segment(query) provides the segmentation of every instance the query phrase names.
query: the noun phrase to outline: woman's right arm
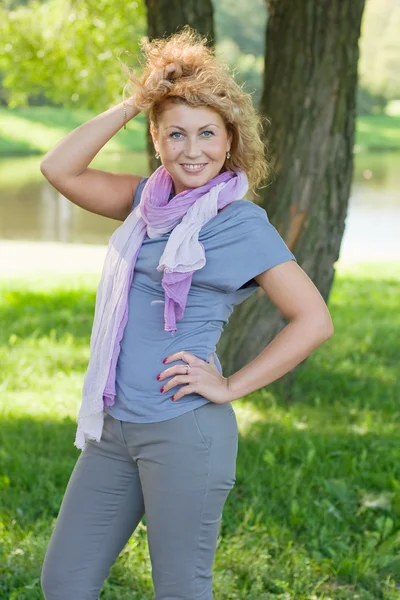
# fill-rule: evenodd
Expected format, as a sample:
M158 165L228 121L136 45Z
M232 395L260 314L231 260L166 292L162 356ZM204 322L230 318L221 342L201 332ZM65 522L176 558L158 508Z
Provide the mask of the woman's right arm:
M131 211L134 195L140 180L141 176L128 173L117 173L88 168L88 166L99 151L123 126L124 111L122 102L86 122L69 133L45 154L40 164L40 170L49 183L73 203L91 212L117 220L124 221ZM126 123L140 112L135 106L126 103Z

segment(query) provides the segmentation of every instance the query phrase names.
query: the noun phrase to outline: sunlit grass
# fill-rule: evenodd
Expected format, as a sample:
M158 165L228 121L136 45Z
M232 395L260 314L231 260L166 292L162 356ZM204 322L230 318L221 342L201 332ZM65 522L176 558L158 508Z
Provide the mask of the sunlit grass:
M85 109L69 109L50 107L33 107L9 109L0 106L0 156L7 158L12 156L43 155L61 139L71 131L99 113ZM396 150L400 149L400 117L385 115L358 116L356 127L356 144L363 150ZM104 147L104 152L111 153L119 153L131 151L142 152L146 151L145 126L144 114L140 114L128 123L126 131L122 128Z
M397 600L400 596L400 488L399 415L400 263L339 265L329 303L336 334L312 354L298 373L290 401L281 397L275 384L234 402L240 433L236 483L225 506L215 566L214 593L216 600ZM84 372L87 366L89 341L98 275L42 276L0 282L0 393L0 494L0 599L40 600L40 572L45 550L69 477L79 453L73 445ZM152 600L153 593L144 519L113 567L102 592L102 600Z
M356 143L364 149L396 150L400 150L400 116L376 115L371 115L367 116L361 116L357 118L356 135Z
M0 156L22 156L30 154L42 155L46 152L61 139L71 131L98 114L92 111L84 109L78 109L72 110L68 109L42 106L44 107L29 107L9 109L0 106ZM129 122L126 130L122 129L115 134L105 146L106 152L144 151L146 147L145 142L145 123L144 116L140 114Z

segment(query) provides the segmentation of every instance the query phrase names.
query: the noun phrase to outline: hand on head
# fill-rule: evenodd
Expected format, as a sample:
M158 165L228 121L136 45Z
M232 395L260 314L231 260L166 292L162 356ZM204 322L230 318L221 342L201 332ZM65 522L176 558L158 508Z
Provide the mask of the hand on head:
M150 74L147 79L145 83L145 87L149 89L158 86L162 82L169 81L170 74L176 70L176 65L173 63L168 63L165 67L161 68L155 68Z

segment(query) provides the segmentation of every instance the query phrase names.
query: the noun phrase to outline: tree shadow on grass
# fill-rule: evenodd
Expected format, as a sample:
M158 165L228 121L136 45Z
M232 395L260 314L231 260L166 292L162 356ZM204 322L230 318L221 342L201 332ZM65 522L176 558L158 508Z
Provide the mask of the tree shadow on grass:
M400 360L397 325L400 321L399 312L395 303L391 306L385 306L384 296L380 294L382 305L375 304L368 312L364 304L347 303L344 307L340 306L340 295L330 303L334 322L339 321L334 335L293 373L267 386L287 405L295 403L305 406L315 407L318 399L318 405L326 409L347 398L347 408L358 407L363 404L380 412L392 413L400 395L400 380L393 381L392 371L396 371ZM13 290L6 290L0 303L0 345L7 346L13 334L22 340L49 336L52 332L58 340L69 334L79 343L89 345L93 322L96 292L86 287L72 289L58 289L46 292ZM358 285L358 295L366 298L376 291L376 281L369 280ZM265 403L255 395L254 401L261 412ZM291 379L290 394L285 382Z
M25 418L2 418L0 428L0 472L1 494L0 519L2 526L2 551L7 558L0 567L0 598L9 598L18 586L22 590L18 597L35 600L43 599L40 584L40 575L46 549L57 517L67 484L80 453L73 445L77 423L68 417L59 422L49 419L41 420ZM145 576L146 570L141 562L130 572L123 575L126 587L123 598L139 600L152 597L152 588ZM111 572L106 585L110 598L119 599L123 596L119 592L121 583L115 580L115 572L118 568L118 564ZM140 549L141 556L148 553L145 527L140 525L134 533L135 539L134 547ZM32 586L28 592L24 595L25 586ZM135 589L139 590L138 595L134 594Z
M360 436L331 431L297 430L291 426L268 422L267 414L240 435L236 483L225 504L220 532L221 539L219 563L229 569L228 579L233 580L238 598L258 598L251 590L258 576L257 593L270 593L272 599L285 591L283 582L298 594L292 597L307 598L323 575L325 581L320 590L336 587L335 600L354 598L346 588L361 594L359 598L372 599L382 597L385 576L399 581L399 560L394 551L398 534L395 526L384 533L379 529L388 514L394 523L400 519L400 503L396 482L400 481L400 462L398 458L398 436L372 435ZM73 445L76 425L69 417L60 422L16 418L2 420L0 431L1 446L0 465L3 476L2 505L3 539L13 538L19 528L21 540L37 535L41 536L40 555L26 557L30 545L25 545L25 555L15 554L9 561L2 590L7 590L7 580L11 581L12 572L21 568L20 581L39 577L46 542L49 538L70 476L80 452ZM124 585L133 590L137 585L151 597L151 587L136 569L132 572L125 564ZM118 586L106 597L117 599L121 583L115 576L120 570L124 557L120 556L110 576ZM147 543L142 529L136 533L143 552ZM375 545L372 557L370 544L373 539ZM366 502L380 497L380 503ZM237 553L228 552L229 548L237 548ZM139 550L135 543L130 552ZM28 564L32 567L24 571L23 566ZM39 552L36 545L30 550Z
M392 376L399 355L396 329L399 318L393 292L398 284L385 288L391 294L381 295L374 280L357 280L358 299L353 303L347 282L348 294L333 294L330 306L336 323L335 337L310 357L297 375L290 403L279 391L279 380L267 388L273 393L267 398L265 389L242 400L244 408L251 401L258 414L257 420L245 425L240 436L236 483L228 498L223 514L219 563L228 573L221 580L231 590L218 597L252 600L282 598L289 588L295 600L306 600L317 591L339 600L391 598L385 591L389 580L400 586L400 562L397 551L400 537L400 463L396 428L399 388ZM12 539L17 523L24 539L39 532L43 541L49 537L69 478L80 452L73 445L76 423L68 418L61 422L17 418L3 420L0 429L0 471L2 475L2 505L3 539ZM60 339L66 332L88 343L94 314L95 293L84 289L49 293L10 291L5 293L0 308L0 343L6 344L13 333L23 338L46 336L54 329ZM110 577L115 583L106 598L120 598L138 583L150 599L151 588L138 572L122 566L124 558L120 556ZM22 580L38 575L44 551L41 546L41 555L34 556L31 571L26 569L27 556L13 555L11 563ZM361 428L353 408L369 417L369 427ZM372 431L378 415L381 432ZM6 581L3 590L13 589ZM300 420L302 409L308 418Z

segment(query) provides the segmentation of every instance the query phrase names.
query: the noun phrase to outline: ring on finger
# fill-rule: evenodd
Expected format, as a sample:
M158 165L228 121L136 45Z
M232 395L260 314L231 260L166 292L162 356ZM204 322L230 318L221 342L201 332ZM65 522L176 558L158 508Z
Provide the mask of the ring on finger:
M187 365L184 365L186 369L186 375L188 374L190 369L190 365L186 364Z

